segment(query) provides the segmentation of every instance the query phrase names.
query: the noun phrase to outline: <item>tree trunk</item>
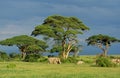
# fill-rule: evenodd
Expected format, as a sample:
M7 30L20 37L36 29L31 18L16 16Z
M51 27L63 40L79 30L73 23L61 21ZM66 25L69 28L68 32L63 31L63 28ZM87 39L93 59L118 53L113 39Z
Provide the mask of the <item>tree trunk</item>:
M64 60L65 56L65 49L66 45L65 40L66 39L64 35L64 39L62 41L62 51L60 55L62 59L63 58Z
M66 59L68 58L69 54L69 52L62 52L62 54L61 58Z
M21 51L21 56L22 60L24 60L26 56L25 47L23 49L22 47L18 49Z
M79 53L79 48L77 47L76 46L74 52L73 57L77 57Z
M63 50L61 58L62 57L64 59L65 59L65 55L66 56L64 51Z
M70 39L68 45L65 41L66 39L66 35L65 35L63 40L62 41L62 46L63 50L62 53L62 57L63 59L67 59L72 48L74 43L75 42L71 40L70 42Z
M75 51L73 57L77 57L79 53L79 51Z
M109 48L109 44L107 42L105 48L104 48L102 44L99 44L98 47L103 51L101 55L102 56L106 57L107 56L108 48Z
M105 57L107 56L109 45L107 42L104 50L103 53Z
M106 57L107 56L107 52L109 51L105 50L103 53L103 56Z
M22 59L23 60L24 60L26 56L26 53L24 52L22 52L22 57L21 55Z
M69 44L67 49L66 52L66 59L67 59L72 48L72 44Z
M72 44L68 44L67 48L65 45L66 49L65 47L64 50L62 53L62 57L63 59L67 59L72 48Z
M105 56L105 49L104 49L102 44L101 44L96 45L102 50L102 54L101 52L100 56Z

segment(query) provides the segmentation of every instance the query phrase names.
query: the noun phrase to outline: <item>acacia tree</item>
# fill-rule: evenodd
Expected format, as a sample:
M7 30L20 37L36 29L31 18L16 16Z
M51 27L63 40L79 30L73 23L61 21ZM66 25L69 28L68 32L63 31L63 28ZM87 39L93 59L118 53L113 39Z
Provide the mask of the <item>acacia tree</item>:
M113 37L111 37L107 35L104 35L100 34L98 35L94 35L90 37L87 39L86 40L88 44L89 45L96 46L102 50L103 51L102 54L103 56L107 56L108 50L111 45L111 43L120 42L120 40Z
M84 25L82 21L75 17L67 17L56 15L51 16L47 17L41 25L36 26L32 33L32 35L36 36L41 35L51 38L53 38L56 44L57 41L62 47L62 52L61 50L60 54L62 58L67 58L69 54L70 51L77 42L77 35L79 34L83 34L83 31L88 30L90 29L85 25Z
M35 52L44 51L45 49L46 47L47 49L47 45L44 41L36 39L32 37L25 35L19 35L21 36L17 36L10 38L0 41L0 43L1 45L10 46L16 45L19 49L20 50L22 55L21 54L22 58L23 59L24 59L27 53Z

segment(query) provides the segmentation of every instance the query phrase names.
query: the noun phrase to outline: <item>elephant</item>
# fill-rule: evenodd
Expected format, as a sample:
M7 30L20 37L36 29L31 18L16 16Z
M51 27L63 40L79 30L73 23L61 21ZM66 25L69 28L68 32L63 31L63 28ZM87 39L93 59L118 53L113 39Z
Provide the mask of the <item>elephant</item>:
M48 58L49 64L61 64L60 58L56 57L50 57Z
M116 59L118 58L110 60L113 62L111 63L118 64L119 66L120 62L120 59Z
M78 60L77 65L83 64L85 62L81 61L79 61Z

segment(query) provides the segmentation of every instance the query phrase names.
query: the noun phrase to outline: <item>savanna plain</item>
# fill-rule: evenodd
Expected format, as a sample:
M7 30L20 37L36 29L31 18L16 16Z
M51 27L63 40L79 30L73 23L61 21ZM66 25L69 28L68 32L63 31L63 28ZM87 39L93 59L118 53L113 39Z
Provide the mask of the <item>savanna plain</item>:
M42 63L38 62L23 62L13 61L15 62L11 61L13 62L0 62L0 78L120 78L120 66L116 67L97 67L92 64L85 63L80 65L79 65L72 63L55 64ZM11 65L11 67L8 66Z

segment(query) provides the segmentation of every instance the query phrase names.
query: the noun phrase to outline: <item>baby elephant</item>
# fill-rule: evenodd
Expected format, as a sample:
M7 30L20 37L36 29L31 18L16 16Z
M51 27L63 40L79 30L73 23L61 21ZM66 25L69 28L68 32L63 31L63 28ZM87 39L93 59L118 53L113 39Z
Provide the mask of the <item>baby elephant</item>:
M50 57L48 58L49 64L61 64L60 58L56 57Z
M79 61L78 60L77 65L83 64L85 62L81 61Z

